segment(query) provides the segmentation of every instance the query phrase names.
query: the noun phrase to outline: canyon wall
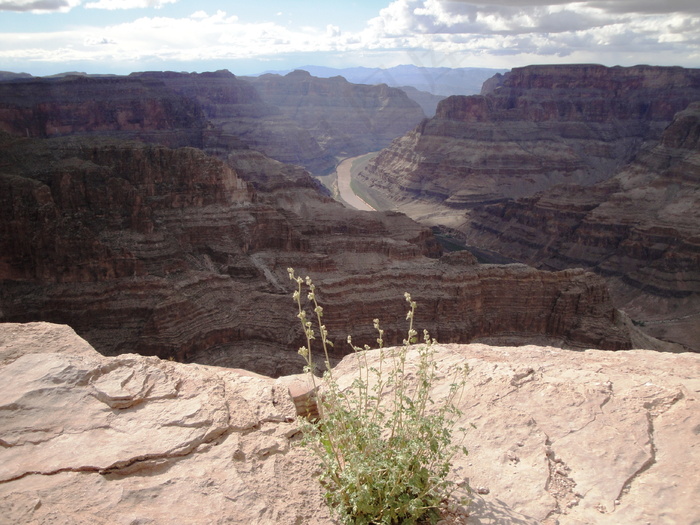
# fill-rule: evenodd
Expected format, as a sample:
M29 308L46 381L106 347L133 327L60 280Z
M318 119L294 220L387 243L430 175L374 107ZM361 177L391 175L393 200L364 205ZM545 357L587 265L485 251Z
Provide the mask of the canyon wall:
M539 267L557 269L575 266L592 269L608 278L619 298L617 304L645 324L655 335L670 337L700 351L700 331L697 326L700 315L700 151L700 103L694 103L678 114L663 134L657 145L641 151L632 162L607 181L591 186L567 185L559 186L532 197L507 201L472 210L461 228L468 243L491 249Z
M34 78L0 82L0 130L17 136L32 137L49 137L80 133L117 134L129 135L148 140L154 140L172 147L187 146L201 147L203 143L203 132L207 127L206 117L201 107L196 101L169 90L164 83L154 79L147 81L134 77L107 77L91 78L75 76L58 78Z
M430 215L428 211L421 212L416 201L425 201L435 213L450 215L450 211L505 198L528 196L559 183L578 183L587 185L607 179L619 168L631 160L645 142L658 139L675 114L700 98L700 70L641 66L626 68L610 68L592 65L564 65L515 68L488 86L483 96L451 96L439 104L436 115L396 141L376 157L358 179L395 206L404 207L411 216Z
M188 146L203 148L212 153L223 154L232 149L250 147L282 162L300 165L314 172L325 173L335 167L336 156L356 155L380 149L416 125L424 116L420 106L395 87L352 85L342 79L319 79L306 74L293 73L285 77L267 76L246 81L225 70L209 73L143 72L125 76L91 77L71 75L59 78L17 78L0 83L0 130L19 136L45 137L84 133L117 134L173 147Z
M226 163L193 148L171 149L161 146L76 136L39 140L2 136L6 161L0 173L0 320L7 322L43 320L68 324L106 355L128 352L246 368L273 375L298 369L299 360L294 351L302 343L286 269L290 266L316 279L333 336L342 340L351 332L359 344L373 344L372 319L381 316L387 327L387 343L401 342L405 309L402 292L411 291L419 303L418 323L446 343L476 340L543 341L575 347L630 348L636 345L637 332L613 307L604 281L582 271L541 272L520 266L481 266L464 253L444 257L430 230L395 212L362 212L350 210L320 193L313 179L301 169L285 165L248 150L230 153ZM349 350L339 343L337 357Z
M283 76L269 74L249 79L263 100L270 105L280 108L283 114L295 122L302 128L309 131L325 152L335 156L354 156L381 149L389 145L393 139L402 135L417 125L425 116L420 106L399 89L389 87L385 84L375 85L365 85L351 84L340 76L324 79L311 76L308 72L299 70Z
M692 101L700 99L700 70L652 67L614 68L584 66L534 66L516 69L485 84L482 97L454 97L442 102L435 118L427 121L378 155L359 178L389 207L401 210L425 224L445 226L463 243L544 269L582 267L594 270L610 282L614 302L648 332L700 351L700 333L697 328L700 311L699 265L698 166L698 105Z
M189 146L204 148L214 153L225 153L229 150L249 147L262 151L278 160L326 170L335 162L322 149L309 133L281 114L280 109L265 104L251 85L227 71L208 73L142 72L124 76L98 77L70 76L58 78L33 78L0 83L0 129L19 136L36 137L59 136L78 133L100 133L138 139L174 147Z

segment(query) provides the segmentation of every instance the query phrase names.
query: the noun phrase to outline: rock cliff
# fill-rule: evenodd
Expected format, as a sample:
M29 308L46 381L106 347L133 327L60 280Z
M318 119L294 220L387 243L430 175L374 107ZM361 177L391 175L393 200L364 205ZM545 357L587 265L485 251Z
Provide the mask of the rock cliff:
M37 78L0 82L0 129L19 136L36 137L60 136L78 133L98 133L153 142L173 147L192 146L223 154L232 149L251 147L281 161L304 165L310 168L326 169L334 163L308 132L283 115L279 109L265 104L251 85L227 71L207 73L143 72L124 76L102 77L70 76L58 78Z
M413 216L450 215L450 211L500 199L528 196L559 183L590 184L608 179L616 169L630 161L645 142L658 139L675 114L700 98L700 70L641 66L626 68L610 68L592 65L518 67L488 85L485 94L477 96L452 96L440 102L436 115L396 141L373 160L358 178L389 202Z
M339 76L326 79L314 77L305 71L298 70L283 76L269 74L249 79L264 101L272 106L280 108L283 114L295 122L302 128L309 131L325 152L333 156L354 156L381 149L389 145L391 141L415 127L425 116L420 106L399 89L389 87L385 84L375 85L364 85L352 84Z
M415 126L424 116L420 107L400 90L383 86L364 86L351 84L341 79L317 79L307 74L301 78L297 72L284 77L266 76L260 79L250 79L255 85L224 70L210 73L142 72L126 76L92 77L72 75L58 78L17 78L0 82L0 131L27 137L47 137L83 133L98 133L140 139L173 147L190 146L221 154L246 146L262 152L278 161L301 165L314 172L327 172L336 165L335 155L356 155L379 149Z
M675 117L656 146L645 149L628 165L607 181L588 187L573 185L559 186L532 197L490 205L470 212L466 223L460 228L469 242L540 267L558 269L575 266L593 269L611 282L618 304L656 335L676 340L700 352L700 332L697 325L700 312L700 128L700 103L694 103Z
M47 137L82 133L121 134L158 142L172 147L187 146L201 147L203 143L203 133L207 126L206 116L196 101L173 92L157 79L146 81L136 77L100 77L68 76L57 78L24 78L0 83L0 130L17 136L32 137Z
M404 212L424 223L454 228L469 245L496 251L511 259L549 269L581 267L594 269L610 281L614 301L650 333L700 351L698 276L698 175L698 106L692 102L700 99L700 70L641 66L624 69L584 65L576 66L531 66L491 79L479 97L451 97L440 104L437 115L399 139L377 156L359 178L380 196L379 202Z
M110 358L99 355L66 326L35 324L0 324L0 506L7 523L107 524L120 523L185 523L332 524L318 485L316 461L300 446L294 408L286 391L299 377L270 378L239 370L183 364L130 354ZM611 353L593 350L573 351L534 346L517 349L477 345L440 345L437 354L438 378L432 396L438 402L449 388L450 368L467 363L471 369L466 392L459 402L465 431L453 435L470 453L455 456L450 475L457 483L467 479L473 490L467 518L462 514L448 516L449 523L548 525L637 525L641 523L697 524L700 492L696 479L700 458L696 437L700 426L700 356L636 350ZM334 372L342 386L350 383L357 373L355 356L344 359ZM413 371L414 355L409 351L407 371ZM368 354L370 365L377 354Z
M637 332L613 307L603 279L581 271L541 272L521 266L476 265L472 259L459 254L439 258L442 251L430 231L399 213L351 211L319 192L313 179L303 170L273 161L252 150L231 151L225 163L194 148L171 149L154 145L75 136L38 140L2 136L4 160L0 175L0 320L15 322L43 320L69 324L105 355L127 352L246 368L274 376L299 366L294 350L301 344L286 269L291 266L317 280L333 336L342 340L352 331L359 343L374 341L371 319L380 315L386 322L388 343L402 340L402 292L411 291L420 303L420 322L445 342L466 342L478 339L509 342L542 341L576 347L629 348L639 345ZM339 343L338 358L346 352Z

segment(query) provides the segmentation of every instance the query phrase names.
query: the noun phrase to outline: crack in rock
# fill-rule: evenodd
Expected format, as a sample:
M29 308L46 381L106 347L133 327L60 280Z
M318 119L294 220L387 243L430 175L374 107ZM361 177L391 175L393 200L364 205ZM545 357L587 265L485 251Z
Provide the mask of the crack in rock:
M625 482L616 499L616 505L619 505L625 495L630 492L632 484L642 475L656 464L657 456L657 448L655 440L655 436L654 419L667 411L674 405L685 397L681 391L677 391L673 396L659 397L647 402L643 405L647 412L646 414L648 426L647 430L650 446L650 456L647 461L642 464Z
M543 521L543 525L556 525L557 521L556 516L569 513L570 509L578 505L583 496L580 493L573 491L577 484L570 476L571 470L564 461L557 457L551 446L548 445L546 451L548 471L548 477L545 485L545 489L554 499L556 503L556 507L549 512ZM546 442L550 442L548 438Z

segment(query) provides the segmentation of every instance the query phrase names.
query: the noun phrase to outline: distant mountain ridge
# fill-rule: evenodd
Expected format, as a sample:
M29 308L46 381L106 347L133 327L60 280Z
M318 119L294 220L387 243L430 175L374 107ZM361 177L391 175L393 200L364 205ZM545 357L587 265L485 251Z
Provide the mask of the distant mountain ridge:
M351 83L364 84L379 84L384 83L392 87L402 87L407 86L436 95L442 96L479 94L483 83L494 75L505 73L508 69L501 69L466 67L462 68L434 67L420 67L412 65L402 65L389 68L377 68L357 67L340 69L322 66L305 65L294 69L302 69L317 77L326 78L334 76L342 76ZM283 75L292 71L291 70L266 71L260 74L271 73Z

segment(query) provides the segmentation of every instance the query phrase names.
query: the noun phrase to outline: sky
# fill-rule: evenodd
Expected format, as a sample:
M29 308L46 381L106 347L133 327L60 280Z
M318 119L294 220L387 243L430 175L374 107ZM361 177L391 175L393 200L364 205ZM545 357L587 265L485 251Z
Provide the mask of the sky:
M466 0L101 0L0 0L0 70L45 75L69 71L124 74L145 70L204 71L227 69L240 76L313 65L341 68L359 66L387 68L404 64L428 67L476 67L509 68L534 64L583 63L629 66L639 64L700 67L700 0L586 0L575 2L556 0L499 0L492 2Z

